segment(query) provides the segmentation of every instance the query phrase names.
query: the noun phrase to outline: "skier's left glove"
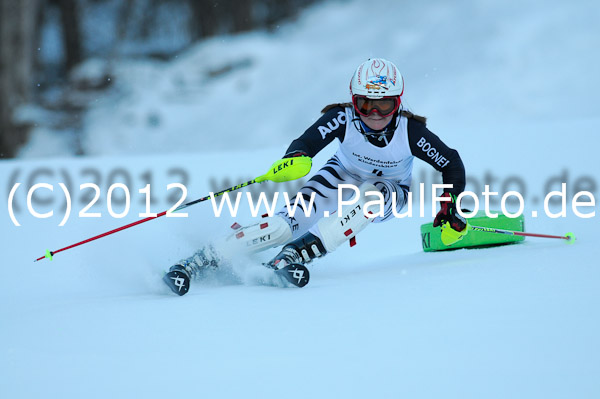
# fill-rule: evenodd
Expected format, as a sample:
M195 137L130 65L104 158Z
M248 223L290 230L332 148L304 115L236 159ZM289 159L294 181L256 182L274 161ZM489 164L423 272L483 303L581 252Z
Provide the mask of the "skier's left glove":
M291 158L305 156L307 157L308 155L307 153L301 150L296 150L285 154L283 157L284 159L287 158Z
M442 231L441 235L441 239L444 245L450 245L455 243L462 239L469 231L468 221L459 214L458 213L456 207L456 196L449 193L445 193L441 196L451 200L441 202L441 208L434 220L433 227L441 226Z

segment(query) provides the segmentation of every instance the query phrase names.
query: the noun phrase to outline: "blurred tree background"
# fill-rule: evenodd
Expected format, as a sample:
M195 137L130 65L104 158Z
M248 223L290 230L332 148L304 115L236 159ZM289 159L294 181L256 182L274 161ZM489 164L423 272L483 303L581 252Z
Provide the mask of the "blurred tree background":
M73 125L85 103L62 95L65 86L72 85L71 74L78 64L87 58L94 57L110 60L119 57L148 57L168 60L195 42L216 35L242 32L257 29L276 29L281 22L295 17L299 11L318 0L39 0L0 0L0 158L14 157L19 147L27 140L27 133L33 121L20 117L14 112L22 104L34 104L42 109L52 111L57 124ZM96 90L110 84L108 69L101 80L83 83L87 89Z

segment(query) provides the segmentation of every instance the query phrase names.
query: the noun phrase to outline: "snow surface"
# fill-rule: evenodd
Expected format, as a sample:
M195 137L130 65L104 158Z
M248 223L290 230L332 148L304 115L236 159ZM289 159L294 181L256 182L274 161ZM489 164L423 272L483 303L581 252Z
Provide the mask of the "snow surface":
M22 182L14 201L20 228L13 225L7 211L0 214L2 253L0 288L0 398L212 397L543 398L597 398L600 394L599 291L598 204L580 211L597 213L590 219L578 218L568 206L566 218L543 217L543 196L567 179L570 202L576 187L598 193L597 147L600 116L595 106L598 78L587 79L598 56L593 52L579 52L599 39L585 22L598 15L593 3L553 6L545 2L519 2L519 13L495 2L418 5L386 2L368 41L356 26L365 18L362 2L333 2L310 9L297 23L288 25L272 36L258 33L207 41L169 65L141 64L122 68L139 85L120 101L110 99L89 114L85 131L100 157L21 159L0 162L0 186L8 193L14 182ZM53 261L31 262L49 248L54 250L130 222L144 209L140 190L152 174L153 213L171 207L165 186L179 179L176 167L187 173L188 201L263 173L326 102L344 99L349 73L333 74L351 69L372 51L397 61L406 76L410 105L431 117L431 128L462 154L472 191L492 179L492 191L524 190L527 231L559 235L573 231L579 240L573 245L550 239L528 239L522 244L486 249L423 254L418 226L433 219L428 215L373 225L359 235L356 248L344 247L311 265L311 283L301 290L268 285L269 271L256 264L274 254L273 250L254 260L235 258L233 267L195 284L185 297L174 297L160 281L164 270L202 245L225 235L234 219L247 224L251 219L246 205L237 218L215 218L208 203L188 207L189 218L155 220L58 254ZM109 183L121 180L129 175L132 207L122 220L108 216L106 196ZM229 121L225 130L207 104L222 104L218 89L229 89L245 82L251 87L233 105L242 118ZM224 60L238 60L252 58L251 65L223 78L194 83L193 68L217 67ZM102 218L82 219L76 215L88 201L77 189L79 184L99 180L102 196L91 212L102 212ZM40 190L33 202L38 213L54 210L54 217L39 220L27 215L26 187L36 182L54 183L54 191ZM167 118L176 138L146 129L140 122L152 108ZM180 71L190 102L168 88L168 77L157 73L162 70ZM61 228L63 195L57 183L65 181L74 197L72 217ZM413 183L432 180L430 168L418 162ZM277 119L258 114L253 104L271 105ZM276 58L280 64L268 74L263 64ZM335 148L329 148L314 160L318 167ZM319 67L308 53L330 57ZM48 142L52 134L39 134L33 141ZM122 115L130 115L132 123L126 126ZM163 76L150 86L146 79ZM197 104L196 88L205 102ZM145 151L177 153L144 155Z

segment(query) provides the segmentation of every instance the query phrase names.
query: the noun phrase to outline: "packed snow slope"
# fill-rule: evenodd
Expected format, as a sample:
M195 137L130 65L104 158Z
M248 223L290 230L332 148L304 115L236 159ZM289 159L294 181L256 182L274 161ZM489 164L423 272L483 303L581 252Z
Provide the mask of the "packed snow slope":
M69 158L62 138L39 130L21 159L0 162L0 183L6 200L15 184L20 183L11 202L18 227L11 220L6 202L0 217L0 398L212 397L489 398L596 398L600 396L599 295L598 202L576 208L590 218L577 217L571 206L575 192L588 191L598 197L597 149L600 126L597 104L597 9L595 2L472 2L416 4L383 1L375 11L357 0L319 5L271 36L261 33L215 39L201 44L169 64L118 63L119 81L112 98L101 98L84 119L84 146L95 157ZM413 217L370 226L357 237L358 246L344 247L311 265L311 282L304 289L282 288L259 263L276 253L272 250L250 260L236 255L232 265L195 284L185 297L176 297L160 281L165 270L197 248L226 236L233 221L251 222L249 205L241 203L238 217L215 217L209 202L190 206L187 218L160 218L56 255L53 261L31 262L47 249L55 250L136 220L146 208L145 195L137 191L151 184L151 212L168 209L181 197L178 189L167 190L168 183L184 183L189 201L264 173L326 103L347 99L347 83L354 67L369 56L383 56L396 61L405 75L407 105L430 117L429 127L460 153L467 169L468 189L480 193L485 183L501 194L515 189L523 195L527 231L559 235L572 231L579 239L571 246L561 240L529 239L519 245L423 254L419 226L432 220L430 208L421 219L416 191ZM565 217L545 217L544 196L567 182ZM440 178L425 165L416 161L413 188ZM42 187L31 197L31 206L37 213L55 212L48 219L33 218L28 209L27 189L35 183L53 184L53 191ZM101 196L86 213L101 213L97 219L78 215L94 198L93 188L79 189L82 183L98 183ZM126 209L122 186L112 192L111 217L107 196L111 184L123 183L130 193L130 209ZM65 197L59 182L71 193L71 215L63 225ZM315 159L313 173L335 149L335 143ZM207 74L231 63L238 66L210 80ZM221 108L232 106L224 124ZM284 189L295 190L297 183L283 184ZM270 192L280 187L257 186ZM32 159L49 154L53 159ZM490 208L500 210L497 199Z

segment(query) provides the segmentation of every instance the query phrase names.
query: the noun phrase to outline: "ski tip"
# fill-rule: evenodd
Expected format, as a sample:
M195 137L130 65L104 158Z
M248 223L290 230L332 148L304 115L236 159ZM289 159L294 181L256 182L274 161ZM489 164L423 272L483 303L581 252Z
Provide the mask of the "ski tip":
M190 279L188 275L182 271L178 270L172 270L164 275L163 280L176 295L182 296L186 294L189 290L190 284Z
M565 235L566 241L569 244L574 244L576 239L575 235L571 232L570 232Z
M292 263L282 268L277 270L276 273L282 277L294 286L301 288L307 285L310 279L310 275L308 269L304 265L300 264Z

